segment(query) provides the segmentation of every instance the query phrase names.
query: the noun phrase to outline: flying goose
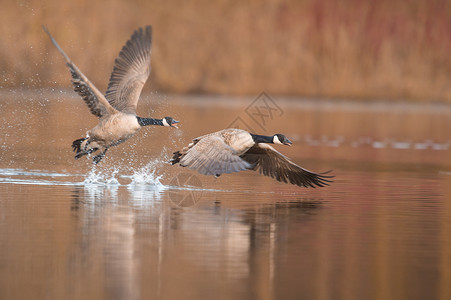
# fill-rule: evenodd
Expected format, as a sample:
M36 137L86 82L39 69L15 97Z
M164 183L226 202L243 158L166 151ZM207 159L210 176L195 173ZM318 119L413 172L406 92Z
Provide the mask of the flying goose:
M186 147L179 151L173 152L173 158L169 161L173 165L178 163L183 167L187 167L200 173L206 175L214 175L217 177L224 173L231 173L246 170L253 170L282 182L289 183L303 187L321 187L327 185L331 182L330 178L335 177L324 173L315 173L307 170L295 164L268 144L281 144L291 146L292 142L282 134L276 134L272 136L266 136L253 134L244 130L230 128L196 138Z
M86 137L75 140L72 144L76 159L100 150L100 154L94 156L93 161L95 165L104 157L109 147L116 146L131 138L142 126L153 125L176 127L178 122L169 116L162 119L143 118L136 115L136 110L141 91L151 71L150 60L151 56L152 26L137 29L123 47L115 61L105 96L101 93L70 59L54 39L45 26L42 27L48 35L52 43L64 57L72 75L72 82L74 89L83 99L90 109L91 113L99 118L99 124L87 132Z

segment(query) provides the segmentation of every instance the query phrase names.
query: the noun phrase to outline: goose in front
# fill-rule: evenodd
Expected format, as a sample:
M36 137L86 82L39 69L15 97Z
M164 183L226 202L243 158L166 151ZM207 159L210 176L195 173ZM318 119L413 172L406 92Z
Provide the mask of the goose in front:
M99 163L110 147L119 145L129 139L143 126L154 125L176 127L178 122L171 117L166 117L162 119L143 118L136 115L136 109L142 89L151 71L150 59L151 55L152 31L151 26L140 28L133 33L131 37L123 47L115 61L105 96L101 93L71 60L57 43L44 25L43 30L48 34L52 43L64 57L72 75L72 82L74 89L83 99L90 109L91 113L99 118L99 124L87 132L86 137L75 140L72 144L76 159L100 150L100 154L93 157L94 164Z
M292 142L282 134L276 134L272 136L266 136L253 134L244 130L230 128L196 138L186 147L179 151L173 153L173 157L170 161L173 165L178 163L183 167L187 167L200 173L206 175L213 175L217 177L225 173L230 173L248 170L253 170L282 182L289 183L303 187L321 187L329 184L334 176L327 175L328 172L324 173L315 173L307 170L295 164L286 157L274 149L270 144L279 144L291 146Z

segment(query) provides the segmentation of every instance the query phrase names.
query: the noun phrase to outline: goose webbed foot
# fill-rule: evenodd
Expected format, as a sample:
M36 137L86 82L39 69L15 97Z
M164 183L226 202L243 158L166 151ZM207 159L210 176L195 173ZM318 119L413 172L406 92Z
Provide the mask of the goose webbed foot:
M180 162L180 158L182 157L182 153L181 155L180 151L177 151L173 153L173 155L172 159L169 160L169 164L170 163L173 165Z
M80 138L82 139L78 139L74 141L73 141L72 145L73 151L77 153L77 155L80 151L81 153L81 147L82 143L88 138ZM87 146L89 142L85 145Z

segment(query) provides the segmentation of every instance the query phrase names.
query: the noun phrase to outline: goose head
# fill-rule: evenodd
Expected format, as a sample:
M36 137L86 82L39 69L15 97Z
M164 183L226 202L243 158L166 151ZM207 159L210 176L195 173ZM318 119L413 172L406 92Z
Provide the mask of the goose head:
M171 117L164 117L162 121L164 126L168 126L178 128L177 123L178 123L180 122L176 120Z
M273 143L276 144L281 144L291 146L292 144L292 143L285 135L281 134L275 134L273 137Z

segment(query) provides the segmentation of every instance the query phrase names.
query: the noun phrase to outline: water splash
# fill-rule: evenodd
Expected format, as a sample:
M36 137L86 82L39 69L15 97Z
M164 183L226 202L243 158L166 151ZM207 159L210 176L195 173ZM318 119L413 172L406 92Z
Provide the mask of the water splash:
M87 175L84 181L83 180L83 185L88 186L97 185L112 186L116 186L121 185L116 177L119 171L117 168L113 168L112 173L108 170L104 170L98 171L95 165L91 170Z
M128 185L133 187L140 186L146 186L150 185L155 187L157 189L161 190L166 188L160 181L163 177L163 175L156 175L157 165L161 164L161 160L157 159L150 162L142 168L133 171L133 174L128 176L126 175L120 176L122 177L131 179L131 181Z
M121 164L110 168L100 168L94 165L87 174L82 184L86 186L91 186L95 185L100 186L127 186L136 189L136 187L141 186L149 187L153 190L162 190L166 188L160 181L163 175L158 175L158 170L157 166L163 162L158 159L155 160L150 162L143 167L136 169L126 165Z
M155 160L150 162L146 165L138 170L134 170L132 175L128 176L121 176L127 178L132 181L127 185L127 189L131 195L133 200L131 204L135 206L152 206L161 199L161 192L168 188L159 181L164 175L157 175L157 166L163 162L159 159Z

